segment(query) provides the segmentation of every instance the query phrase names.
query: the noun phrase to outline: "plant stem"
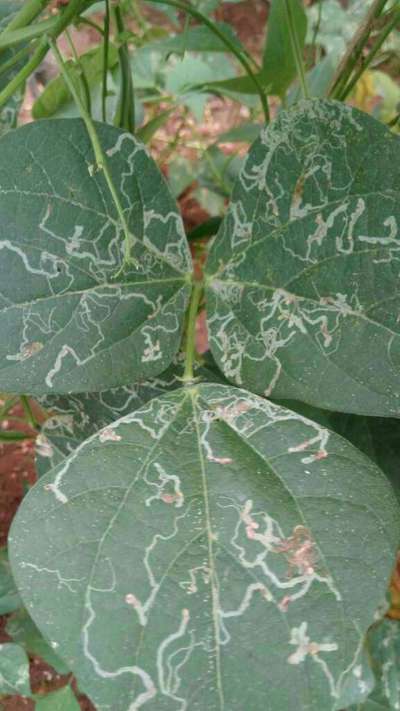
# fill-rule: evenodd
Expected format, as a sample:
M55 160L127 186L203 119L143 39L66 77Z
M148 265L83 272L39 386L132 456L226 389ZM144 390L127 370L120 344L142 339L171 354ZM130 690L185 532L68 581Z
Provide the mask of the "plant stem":
M91 142L95 157L96 164L94 171L99 170L103 171L106 181L123 229L125 239L124 250L124 258L121 270L128 262L136 265L136 261L131 257L131 249L134 238L129 229L118 194L113 182L111 174L108 167L107 160L102 148L93 122L68 72L68 68L55 42L49 38L49 44L55 56L61 72L73 98L79 110L86 127Z
M296 65L297 73L303 96L305 99L309 99L309 95L306 78L304 63L301 48L299 43L291 7L290 0L284 0L289 33L292 50Z
M33 25L8 32L5 34L0 35L0 50L8 48L12 46L38 37L50 32L54 27L58 18L53 17Z
M35 417L30 404L28 397L23 395L20 398L26 417L30 426L34 429L38 429L39 425Z
M31 23L33 19L39 15L45 7L49 4L50 0L29 0L14 16L13 18L4 30L0 34L0 39L9 32L26 26Z
M108 89L107 85L108 71L109 44L110 26L110 0L105 0L104 34L103 53L103 65L102 72L103 70L102 81L102 118L103 122L106 122L107 114L107 97Z
M70 33L67 27L65 33L72 53L72 57L77 69L78 74L85 98L87 111L90 116L91 114L91 100L90 89L84 69L79 56L78 55Z
M227 48L237 59L241 64L255 86L261 102L266 123L269 123L270 119L268 100L265 91L251 67L243 52L239 50L231 40L223 33L219 29L212 20L202 13L186 3L175 0L149 0L154 3L170 5L190 14L206 26L224 43Z
M183 382L190 382L194 380L193 367L195 359L195 348L196 326L198 311L203 292L203 283L199 281L195 281L193 286L189 308L188 315L186 332L185 353L185 366L183 378Z
M119 102L115 124L120 127L132 133L135 131L135 111L134 92L131 67L130 62L129 53L126 41L123 41L119 46L118 50L121 73L121 86ZM123 16L119 7L115 5L114 12L115 21L118 34L122 34L124 30Z
M32 46L27 45L17 52L13 54L13 56L6 62L0 63L0 76L4 74L10 70L16 64L20 62L21 58L27 54L32 51Z
M389 22L383 27L369 53L365 60L358 69L338 97L343 102L351 92L363 74L370 65L386 39L400 21L400 7L389 14Z
M389 127L394 127L399 121L400 123L400 113L398 113L394 118L387 123L388 128Z
M79 16L75 21L74 25L78 26L82 24L90 27L97 31L101 36L104 36L104 31L102 27L91 19L85 17Z
M49 41L55 40L64 30L87 3L85 0L72 0L62 13L58 16L53 28L46 37L44 36L36 48L31 58L27 63L0 93L0 107L6 103L10 98L38 67L46 55L49 47Z
M313 29L313 34L311 42L311 46L313 50L313 54L316 56L317 55L316 48L316 44L321 25L322 15L322 0L317 0L318 4L318 11L317 20L315 25ZM318 62L320 58L319 56L318 60Z
M368 12L365 20L357 30L345 55L339 65L336 71L328 90L328 96L336 99L340 96L346 85L356 65L359 60L372 32L375 21L381 14L385 5L388 0L375 0Z

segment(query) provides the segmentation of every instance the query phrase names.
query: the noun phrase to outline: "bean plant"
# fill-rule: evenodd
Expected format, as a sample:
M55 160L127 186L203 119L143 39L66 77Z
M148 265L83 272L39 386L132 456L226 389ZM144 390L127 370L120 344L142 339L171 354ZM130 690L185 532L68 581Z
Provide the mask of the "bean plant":
M0 694L32 697L38 711L72 711L79 708L71 678L99 711L374 711L400 708L400 636L395 603L388 590L399 540L400 291L400 148L396 113L385 123L349 102L355 87L384 52L400 23L400 3L381 0L365 3L359 26L331 67L318 36L325 1L306 11L301 0L272 0L262 58L251 56L230 26L212 19L218 2L116 2L0 1L0 391L10 394L0 416L6 417L20 396L35 432L38 480L20 504L0 560L0 612L9 615L6 628L10 641L0 646ZM217 194L225 212L187 235L171 188L146 145L176 109L198 112L211 93L245 103L252 118L230 134L232 139L253 142L244 160L220 170L224 156L217 145L206 152L215 174L193 176ZM32 83L50 49L58 72L32 106L33 122L18 125L25 84ZM28 655L40 656L68 679L62 690L33 694L30 685ZM74 47L75 32L89 24L99 43L80 56ZM200 356L196 348L198 314L206 311L209 351ZM165 13L174 30L167 33L146 15L149 5ZM153 108L146 122L142 106Z

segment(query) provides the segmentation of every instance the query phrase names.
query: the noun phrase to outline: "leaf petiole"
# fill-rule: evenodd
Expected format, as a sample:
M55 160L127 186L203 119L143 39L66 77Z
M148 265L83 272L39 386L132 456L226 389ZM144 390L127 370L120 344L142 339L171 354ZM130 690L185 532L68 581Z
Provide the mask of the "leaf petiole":
M196 324L199 307L203 294L203 282L195 281L193 285L187 320L185 350L185 366L183 378L182 377L183 382L188 383L192 382L194 378L193 367L196 357L195 341L196 337Z

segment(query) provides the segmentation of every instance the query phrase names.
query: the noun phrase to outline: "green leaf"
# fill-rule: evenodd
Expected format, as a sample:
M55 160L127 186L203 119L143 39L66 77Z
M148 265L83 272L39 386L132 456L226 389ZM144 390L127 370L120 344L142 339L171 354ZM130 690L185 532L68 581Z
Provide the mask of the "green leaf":
M8 16L12 15L11 16L19 10L23 4L23 0L0 0L0 20L7 18L7 24L12 18Z
M23 647L28 654L35 655L40 657L60 674L67 674L69 669L43 637L26 610L21 608L8 619L6 626L6 632L12 638L14 642Z
M30 696L31 694L29 675L29 661L25 652L20 646L10 643L0 644L0 695L13 695Z
M384 619L371 628L367 638L372 667L376 678L376 687L365 703L351 708L351 711L394 711L400 707L400 623L396 620Z
M167 122L172 112L172 108L164 111L160 112L137 130L136 134L139 140L140 140L144 143L148 143L159 129Z
M233 142L244 142L253 143L259 136L261 129L260 124L254 123L246 122L227 131L219 135L218 139L218 143Z
M302 403L290 400L279 400L278 404L294 410L300 414L313 420L328 428L333 430L349 441L377 464L390 480L397 497L400 501L400 419L390 418L369 417L342 413L333 413Z
M337 711L341 711L345 708L347 709L349 704L362 704L367 698L374 688L375 684L375 679L370 664L368 652L364 643L357 665L354 666L351 673L347 675L346 682L343 686L342 692L335 707Z
M332 101L309 101L279 115L278 119L263 131L251 149L234 189L230 207L211 249L207 266L207 304L210 345L214 356L226 377L257 392L277 398L290 398L330 409L370 415L397 416L400 411L400 325L396 317L400 303L398 249L398 226L400 219L400 141L387 128L362 112Z
M4 615L14 611L21 605L21 600L12 575L6 548L2 548L0 551L0 615Z
M184 365L181 360L172 365L158 377L148 381L100 392L61 396L49 395L38 398L40 405L51 414L45 422L36 440L36 469L40 477L60 463L88 438L114 421L138 409L154 398L181 387L184 373ZM195 377L212 382L222 382L224 378L211 359L207 358L202 365L196 363L194 369Z
M193 183L196 177L196 164L183 156L177 155L168 164L168 182L173 195L178 198L186 188Z
M191 259L180 215L161 174L143 146L131 135L104 124L97 124L97 129L133 238L132 252L139 266L120 270L123 254L123 233L103 173L95 169L91 145L82 120L42 120L9 133L0 142L0 239L1 261L0 330L2 334L0 349L0 390L27 393L95 391L149 377L166 369L179 347L183 318L190 290Z
M36 695L36 700L35 711L80 711L81 708L77 700L73 691L69 685L67 685L61 689L41 697Z
M224 707L230 711L330 711L335 708L349 676L360 662L364 635L385 592L400 533L399 512L386 479L379 469L345 440L293 412L233 387L213 384L193 386L161 396L85 441L63 464L40 480L24 499L13 523L10 538L10 555L15 578L28 609L47 640L60 643L59 651L77 677L80 688L98 705L122 711L143 706L150 711Z
M268 21L267 37L263 57L263 63L260 78L270 94L284 95L287 89L296 76L296 64L289 31L285 0L272 0ZM303 4L300 0L289 0L290 6L299 47L303 51L307 30L307 20Z
M361 417L353 415L333 414L329 418L331 427L337 432L350 441L368 456L373 459L390 480L397 497L400 501L400 419L390 418Z
M72 97L62 75L59 75L48 83L42 93L33 105L32 114L35 119L47 118L53 115L67 104L72 101ZM91 49L79 57L80 67L74 60L67 61L68 71L71 77L75 82L79 81L82 67L90 89L92 88L102 80L103 72L103 56L104 50L102 45ZM118 64L118 49L110 43L108 57L108 68L111 69Z
M243 160L240 156L233 154L227 155L214 144L206 149L201 157L198 168L197 180L200 186L211 190L224 197L230 197L234 184L243 165Z
M173 53L183 54L188 51L193 52L227 52L226 44L206 26L202 25L197 25L188 28L179 34L169 36L146 44L146 49L168 53L175 52ZM215 25L222 34L241 51L243 51L243 46L229 24L216 22Z
M207 86L209 82L213 82L214 78L222 80L234 76L236 70L229 56L210 53L201 56L191 53L186 53L182 59L171 57L170 66L165 78L165 90L174 96L175 100L185 104L194 114L197 120L201 120L207 99L207 95L202 95L199 90L202 85Z

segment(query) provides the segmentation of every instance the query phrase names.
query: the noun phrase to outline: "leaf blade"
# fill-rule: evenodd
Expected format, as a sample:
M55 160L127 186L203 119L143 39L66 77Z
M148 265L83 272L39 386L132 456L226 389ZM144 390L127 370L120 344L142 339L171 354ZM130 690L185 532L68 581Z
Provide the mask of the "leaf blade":
M36 623L48 639L63 643L61 652L83 689L98 704L110 704L118 711L145 700L149 709L175 709L178 701L206 707L242 709L245 701L256 711L282 709L334 709L346 677L359 661L364 634L383 595L397 545L399 513L385 478L369 460L341 438L297 414L227 385L201 385L162 396L91 437L60 467L44 476L24 500L11 531L10 548L14 574ZM252 677L252 684L243 691L243 668ZM47 549L42 545L44 530L50 543ZM358 546L358 531L362 531L364 546ZM314 662L315 653L327 667ZM113 624L104 625L111 612Z
M128 134L103 124L96 126L108 158L114 182L119 188L123 205L133 236L133 248L139 267L126 269L121 277L115 279L122 259L122 235L116 211L101 171L93 174L94 159L89 139L81 120L38 121L2 138L2 160L0 168L0 212L2 216L0 247L2 254L2 296L0 302L0 320L4 335L0 381L3 389L36 393L98 390L162 371L171 361L179 345L184 313L190 291L191 260L180 216L163 178L141 144ZM7 168L17 153L18 161L14 171Z
M327 101L302 102L277 120L253 146L237 183L229 211L212 247L206 268L208 284L208 320L211 347L214 356L227 377L260 393L278 398L290 398L334 410L386 416L398 414L398 327L394 319L398 297L396 267L399 173L392 159L400 149L398 139L379 123L361 112ZM368 149L374 162L364 165L362 157Z

